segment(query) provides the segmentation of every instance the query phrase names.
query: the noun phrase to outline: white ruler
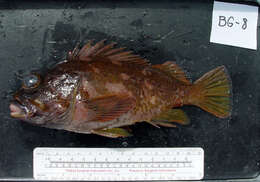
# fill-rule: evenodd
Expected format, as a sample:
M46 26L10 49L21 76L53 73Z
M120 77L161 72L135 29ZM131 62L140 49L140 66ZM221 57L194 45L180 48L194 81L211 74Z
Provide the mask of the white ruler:
M79 180L102 181L127 181L150 180L199 180L203 178L204 174L204 152L202 148L35 148L33 155L33 172L35 180Z

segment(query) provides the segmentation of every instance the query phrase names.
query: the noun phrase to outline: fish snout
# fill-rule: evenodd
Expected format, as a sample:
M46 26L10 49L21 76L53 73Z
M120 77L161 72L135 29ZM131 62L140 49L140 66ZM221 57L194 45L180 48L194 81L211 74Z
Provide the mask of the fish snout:
M21 105L18 103L13 102L13 104L12 102L9 106L10 112L11 117L23 119L27 117L27 113L25 107Z
M22 119L26 119L27 118L29 114L29 110L27 106L28 105L25 98L21 97L19 94L15 94L14 96L14 100L11 102L9 106L10 112L11 117Z

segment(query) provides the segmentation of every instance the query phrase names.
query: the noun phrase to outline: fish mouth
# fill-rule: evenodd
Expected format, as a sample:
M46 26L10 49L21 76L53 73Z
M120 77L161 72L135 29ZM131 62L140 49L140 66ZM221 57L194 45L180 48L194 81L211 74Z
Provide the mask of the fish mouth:
M16 103L11 103L9 107L10 111L10 113L11 117L18 118L26 118L27 115L26 114L23 108L20 104Z

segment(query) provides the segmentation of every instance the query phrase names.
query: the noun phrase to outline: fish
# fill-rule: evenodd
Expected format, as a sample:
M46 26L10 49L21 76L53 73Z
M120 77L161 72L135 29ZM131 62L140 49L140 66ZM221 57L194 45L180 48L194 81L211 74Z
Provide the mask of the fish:
M10 104L10 114L12 117L38 126L67 131L86 134L94 134L111 138L126 137L133 136L127 127L139 122L146 122L156 127L176 127L180 125L186 125L190 124L190 120L183 110L179 108L185 105L191 105L196 106L209 113L219 118L227 118L231 116L232 106L232 85L230 77L225 66L219 66L205 74L193 83L187 77L185 71L181 68L173 61L167 61L162 64L152 64L146 59L129 51L122 47L117 47L115 43L108 43L104 40L94 43L90 40L80 49L78 45L73 50L68 52L67 58L63 61L59 62L44 75L34 72L24 76L21 86L15 93Z

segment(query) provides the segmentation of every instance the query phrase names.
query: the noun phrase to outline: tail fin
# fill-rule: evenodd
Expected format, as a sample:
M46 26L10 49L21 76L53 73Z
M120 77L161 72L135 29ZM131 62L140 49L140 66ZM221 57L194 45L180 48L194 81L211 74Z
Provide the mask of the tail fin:
M231 115L232 105L232 86L230 78L225 67L226 66L221 66L207 73L197 80L192 87L189 98L189 103L198 106L204 110L216 116L221 118L225 118Z

